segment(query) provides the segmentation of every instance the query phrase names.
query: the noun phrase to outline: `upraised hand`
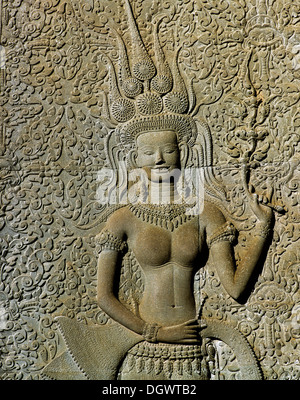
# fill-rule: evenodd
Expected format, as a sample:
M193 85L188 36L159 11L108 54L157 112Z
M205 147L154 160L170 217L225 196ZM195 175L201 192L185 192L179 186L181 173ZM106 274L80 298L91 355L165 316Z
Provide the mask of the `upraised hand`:
M281 207L272 204L271 202L273 193L273 188L270 188L267 195L258 195L255 191L252 185L249 186L247 175L248 177L247 170L247 166L243 164L242 171L242 181L245 192L251 208L253 212L259 221L263 223L268 224L272 221L273 214L273 210L280 211L279 208Z

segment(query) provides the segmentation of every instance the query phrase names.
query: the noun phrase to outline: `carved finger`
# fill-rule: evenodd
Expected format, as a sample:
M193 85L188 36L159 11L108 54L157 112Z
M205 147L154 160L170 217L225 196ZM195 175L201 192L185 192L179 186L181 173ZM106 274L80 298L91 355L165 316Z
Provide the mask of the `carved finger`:
M197 335L200 330L200 327L198 326L193 329L186 330L186 333L192 335Z
M273 196L274 192L274 188L271 186L269 186L267 190L267 192L266 196L268 200L269 203L272 203Z
M246 196L249 200L251 202L258 204L259 201L255 192L255 187L254 189L253 185L249 184L249 176L248 169L246 164L245 163L242 167L242 182L243 188L245 192Z
M263 204L268 204L269 202L268 198L265 196L264 195L262 200Z
M187 329L190 330L197 329L201 328L200 327L198 323L197 324L189 325L187 325Z
M262 204L267 205L269 204L269 201L267 197L263 195L258 195L258 202Z
M255 192L252 196L253 202L256 204L254 205L258 205L259 201L259 198L257 194Z
M250 194L253 194L255 191L255 189L253 185L249 185L249 190Z
M192 332L194 333L188 333L187 332L186 337L191 338L197 338L198 336L197 332Z
M263 196L262 195L258 195L258 201L259 203L263 203Z
M198 326L197 321L197 319L194 319L190 320L184 323L183 325L189 326L194 325L194 326Z

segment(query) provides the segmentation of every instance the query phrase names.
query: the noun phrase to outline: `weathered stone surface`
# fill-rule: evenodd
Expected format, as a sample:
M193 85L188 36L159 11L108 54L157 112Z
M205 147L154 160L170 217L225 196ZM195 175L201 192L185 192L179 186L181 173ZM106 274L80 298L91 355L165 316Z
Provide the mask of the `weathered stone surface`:
M0 379L91 378L95 372L85 364L104 328L120 333L131 346L121 368L111 367L115 377L144 379L148 376L173 379L299 379L299 191L300 5L291 0L231 0L217 1L195 0L140 0L132 2L132 13L127 0L48 0L2 0L1 4L0 39L0 244L1 253L0 304ZM204 211L188 216L179 204L146 205L126 203L123 196L126 174L138 168L143 169L157 149L164 149L162 167L172 165L177 170L197 170L199 181L190 187L193 194L205 193ZM187 348L172 342L179 331L155 328L181 325L195 317L203 319L202 344L188 344L190 357L184 355ZM118 298L130 316L121 321L119 309L107 303L105 289L112 281L104 267L117 265L111 254L122 254ZM85 332L88 343L86 359L72 333L72 325L75 332ZM163 179L152 179L152 197L165 188ZM143 146L152 146L152 154L141 153ZM133 195L146 195L141 184ZM238 271L234 280L232 266L236 263ZM161 343L151 343L155 335ZM173 187L174 202L178 194ZM173 155L165 149L172 146Z

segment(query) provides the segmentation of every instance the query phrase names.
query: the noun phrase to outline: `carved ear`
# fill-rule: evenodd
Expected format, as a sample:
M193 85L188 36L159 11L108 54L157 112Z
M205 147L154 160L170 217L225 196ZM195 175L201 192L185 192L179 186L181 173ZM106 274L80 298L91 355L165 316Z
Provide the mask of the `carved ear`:
M135 149L131 149L133 150L130 150L127 156L127 160L128 166L130 169L135 168L137 168L137 163L136 161L137 157L137 153Z
M187 167L189 155L189 148L186 142L181 142L178 144L180 152L180 157L181 167Z

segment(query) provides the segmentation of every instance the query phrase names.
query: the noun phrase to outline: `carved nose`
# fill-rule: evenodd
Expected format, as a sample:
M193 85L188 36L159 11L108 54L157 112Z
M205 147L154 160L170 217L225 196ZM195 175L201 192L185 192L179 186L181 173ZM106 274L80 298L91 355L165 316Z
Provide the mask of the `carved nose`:
M156 152L155 163L157 165L159 165L164 163L164 159L163 156L160 151L158 151Z

